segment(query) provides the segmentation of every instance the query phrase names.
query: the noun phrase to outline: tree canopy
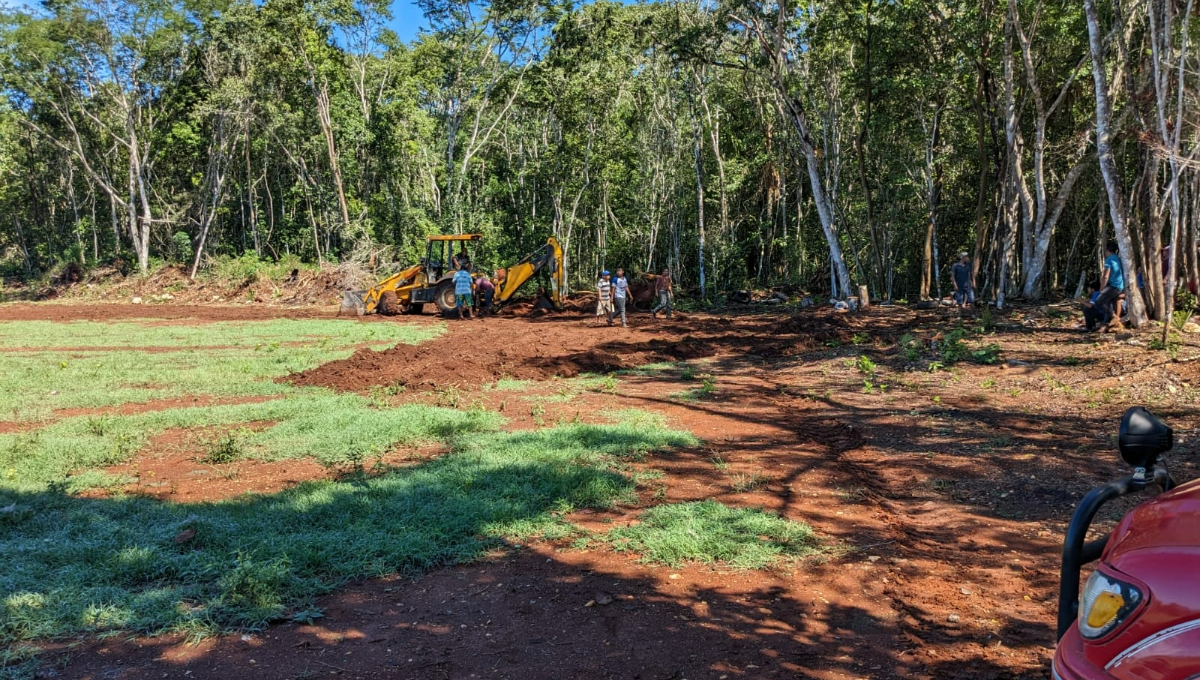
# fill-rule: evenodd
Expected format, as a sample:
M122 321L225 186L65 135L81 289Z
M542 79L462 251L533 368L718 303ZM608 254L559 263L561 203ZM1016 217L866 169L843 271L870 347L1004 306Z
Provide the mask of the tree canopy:
M680 282L706 296L748 286L790 285L843 299L865 284L874 298L919 299L947 294L949 269L960 251L971 254L979 294L995 301L1078 292L1099 270L1102 245L1114 237L1141 287L1128 291L1134 314L1166 318L1177 282L1199 280L1200 175L1197 171L1197 65L1193 0L1047 2L1043 0L883 0L592 2L578 5L558 0L419 0L429 25L408 44L388 30L389 6L378 0L44 0L39 10L0 12L0 265L7 276L38 277L70 261L88 266L121 260L145 271L159 261L181 261L194 273L213 257L245 254L333 262L382 254L389 261L412 261L427 233L481 232L495 263L526 253L553 233L565 245L573 285L589 285L600 268L672 269Z

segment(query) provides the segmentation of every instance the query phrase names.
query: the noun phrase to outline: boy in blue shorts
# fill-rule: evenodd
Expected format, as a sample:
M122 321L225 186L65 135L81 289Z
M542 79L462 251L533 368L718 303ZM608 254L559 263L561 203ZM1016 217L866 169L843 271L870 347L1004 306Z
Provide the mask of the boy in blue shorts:
M452 279L455 286L455 291L456 307L460 319L468 318L473 304L472 290L474 282L470 273L467 268L469 263L462 263ZM464 317L464 309L466 309L466 317Z

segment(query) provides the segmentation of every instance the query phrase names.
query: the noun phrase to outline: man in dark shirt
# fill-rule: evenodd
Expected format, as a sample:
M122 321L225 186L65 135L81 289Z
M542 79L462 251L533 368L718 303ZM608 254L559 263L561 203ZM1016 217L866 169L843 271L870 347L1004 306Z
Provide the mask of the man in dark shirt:
M476 302L478 306L480 314L490 313L492 306L495 290L495 286L486 273L482 273L475 281Z
M452 261L453 267L456 269L466 269L469 273L472 267L470 259L465 246L464 245L459 253L453 256Z
M971 260L968 253L964 251L960 255L959 261L952 266L952 278L954 289L954 297L956 305L961 309L965 306L974 306L975 300Z
M657 314L661 311L665 309L667 318L672 318L673 285L669 269L664 269L662 273L655 278L654 286L655 292L659 302L652 310L652 317L657 318Z

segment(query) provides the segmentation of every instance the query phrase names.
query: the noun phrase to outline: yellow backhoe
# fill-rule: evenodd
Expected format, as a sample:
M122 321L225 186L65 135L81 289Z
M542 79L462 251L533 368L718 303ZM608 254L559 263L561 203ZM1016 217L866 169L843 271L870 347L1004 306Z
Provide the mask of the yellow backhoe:
M452 278L460 263L461 255L469 253L469 248L483 237L479 234L428 236L426 257L419 263L398 272L365 291L347 291L343 292L342 312L395 314L399 313L420 314L428 303L435 303L441 313L448 314L455 311L455 293ZM562 309L564 293L563 251L556 239L551 236L542 247L511 266L496 270L493 280L496 290L493 302L498 307L509 301L524 284L541 272L549 273L550 286L545 295L556 309ZM467 263L474 277L478 277L478 271Z

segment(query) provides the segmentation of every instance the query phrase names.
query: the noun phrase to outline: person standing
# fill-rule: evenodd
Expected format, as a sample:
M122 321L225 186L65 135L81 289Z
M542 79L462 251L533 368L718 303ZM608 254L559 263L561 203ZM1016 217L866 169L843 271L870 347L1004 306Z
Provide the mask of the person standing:
M615 314L619 314L622 327L627 327L626 311L626 307L629 291L629 285L622 268L616 269L616 277L612 280L613 292L613 299L615 310Z
M670 274L669 269L664 269L662 273L655 279L655 293L660 303L652 309L652 317L657 319L657 315L660 311L665 309L667 318L672 318L673 283Z
M613 316L614 312L613 303L613 289L610 277L612 276L608 270L604 270L597 284L598 299L596 315L605 317L609 326L613 325Z
M481 273L475 283L475 292L481 315L485 313L490 313L494 296L495 286L491 281L486 273Z
M460 319L469 318L470 310L473 304L472 295L473 280L468 270L468 265L463 264L454 275L452 279L455 287L455 297L456 307ZM464 309L466 309L466 316L464 316Z
M1110 240L1106 245L1106 257L1104 261L1104 268L1101 275L1101 291L1095 303L1097 307L1108 311L1111 315L1111 319L1106 330L1119 330L1123 329L1120 319L1120 311L1117 305L1120 295L1124 292L1125 282L1123 270L1116 241Z
M952 278L954 289L953 295L956 305L960 310L967 306L973 307L975 303L975 297L972 272L972 264L968 253L964 251L960 253L959 261L952 266Z

